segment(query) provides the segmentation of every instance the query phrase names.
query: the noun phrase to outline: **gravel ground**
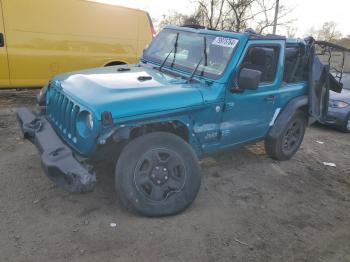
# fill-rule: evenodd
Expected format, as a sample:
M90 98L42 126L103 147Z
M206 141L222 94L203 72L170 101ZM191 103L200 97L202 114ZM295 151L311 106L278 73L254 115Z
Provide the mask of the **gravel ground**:
M41 170L39 156L34 146L20 138L15 116L16 107L26 105L33 106L36 91L0 91L0 261L162 261L350 261L350 136L322 126L309 127L301 149L292 160L285 162L274 161L266 155L262 144L257 144L206 159L201 163L203 177L201 190L195 203L183 213L174 217L149 219L130 214L120 206L115 196L113 185L113 168L107 167L98 171L98 184L94 193L79 195L69 194L53 186ZM336 167L323 166L323 162L335 163ZM111 227L110 223L115 223L117 227Z

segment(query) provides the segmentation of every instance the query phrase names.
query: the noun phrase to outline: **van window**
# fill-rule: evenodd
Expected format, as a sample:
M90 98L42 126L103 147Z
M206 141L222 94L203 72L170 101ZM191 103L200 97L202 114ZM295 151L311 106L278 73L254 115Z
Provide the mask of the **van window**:
M278 60L279 58L280 48L277 46L254 46L249 48L244 59L242 63L241 68L246 68L260 71L262 74L260 82L265 83L270 83L274 81L276 77Z

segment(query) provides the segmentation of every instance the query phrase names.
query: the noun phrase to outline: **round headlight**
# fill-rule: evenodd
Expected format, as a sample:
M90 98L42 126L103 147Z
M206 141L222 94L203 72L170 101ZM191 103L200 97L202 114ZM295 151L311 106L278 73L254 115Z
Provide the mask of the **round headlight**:
M86 121L87 127L91 130L93 129L94 125L94 121L93 117L91 113L88 113L86 117Z
M84 110L79 113L77 118L76 127L80 135L85 138L91 135L92 132L95 124L93 115L89 112L85 110Z

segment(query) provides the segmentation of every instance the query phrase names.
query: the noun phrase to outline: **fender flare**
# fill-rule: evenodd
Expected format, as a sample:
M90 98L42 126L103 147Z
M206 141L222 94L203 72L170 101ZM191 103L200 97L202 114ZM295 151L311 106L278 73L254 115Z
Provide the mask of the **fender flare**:
M186 128L188 132L188 142L192 147L195 152L199 158L203 155L203 153L201 145L197 138L193 132L193 128L194 122L191 116L167 116L163 117L154 117L147 120L131 122L119 125L113 127L103 135L98 138L98 144L102 145L106 144L108 139L112 138L116 143L121 142L129 140L131 133L134 128L142 127L142 126L162 123L173 122L178 122L182 124Z
M308 102L309 100L307 95L302 95L304 96L299 96L294 98L290 101L288 103L283 109L281 113L279 115L271 128L268 133L267 138L268 139L277 139L280 135L286 125L291 119L296 111L302 107L304 106L308 106Z

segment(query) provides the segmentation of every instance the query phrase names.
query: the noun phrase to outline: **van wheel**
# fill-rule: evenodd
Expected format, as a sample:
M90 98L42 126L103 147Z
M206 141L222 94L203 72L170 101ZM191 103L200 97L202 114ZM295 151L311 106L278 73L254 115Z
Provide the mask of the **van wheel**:
M123 150L116 165L115 178L115 186L119 199L124 206L131 211L146 216L163 216L176 214L184 210L193 202L197 195L200 187L201 180L199 163L197 158L191 147L182 139L173 134L160 132L155 132L137 138L130 142Z
M298 110L286 125L280 134L277 138L267 138L265 141L265 149L268 154L273 158L281 161L288 160L293 157L299 148L303 140L305 132L306 126L306 119L305 115L302 111Z

